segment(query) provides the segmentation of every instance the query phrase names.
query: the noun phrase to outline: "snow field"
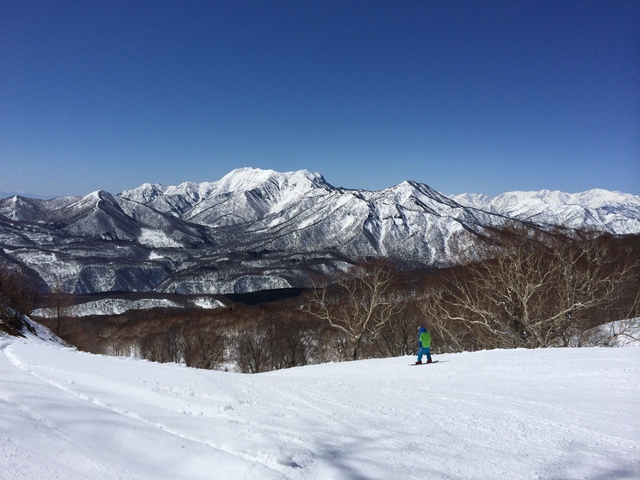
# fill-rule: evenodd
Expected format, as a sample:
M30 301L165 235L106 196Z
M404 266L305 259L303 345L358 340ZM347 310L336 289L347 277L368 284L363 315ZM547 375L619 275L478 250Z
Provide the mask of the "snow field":
M504 350L438 356L439 364L411 367L414 357L407 357L310 366L255 375L196 370L180 366L86 354L43 342L0 339L0 468L2 478L183 479L221 478L327 479L640 478L640 348Z

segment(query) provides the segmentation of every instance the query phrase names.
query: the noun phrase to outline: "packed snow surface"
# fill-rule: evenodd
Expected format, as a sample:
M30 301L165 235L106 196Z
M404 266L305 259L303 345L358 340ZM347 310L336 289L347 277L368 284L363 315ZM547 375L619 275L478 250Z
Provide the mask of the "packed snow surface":
M0 476L4 479L62 478L67 479L486 479L595 479L640 478L640 348L511 350L489 351L438 356L439 364L410 367L415 358L407 357L310 366L256 375L196 370L177 365L92 355L40 341L0 338Z

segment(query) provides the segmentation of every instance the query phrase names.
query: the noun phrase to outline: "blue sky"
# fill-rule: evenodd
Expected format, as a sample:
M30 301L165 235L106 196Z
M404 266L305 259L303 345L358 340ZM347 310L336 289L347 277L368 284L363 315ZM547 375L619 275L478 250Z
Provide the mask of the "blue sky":
M505 191L550 189L577 192L598 187L640 195L640 1L387 1L221 0L199 1L53 1L4 0L0 6L0 190L43 195L84 194L100 189L115 193L148 182L168 185L217 180L234 168L247 166L285 171L304 169L321 173L332 185L377 190L408 180L423 182L442 192L498 194Z

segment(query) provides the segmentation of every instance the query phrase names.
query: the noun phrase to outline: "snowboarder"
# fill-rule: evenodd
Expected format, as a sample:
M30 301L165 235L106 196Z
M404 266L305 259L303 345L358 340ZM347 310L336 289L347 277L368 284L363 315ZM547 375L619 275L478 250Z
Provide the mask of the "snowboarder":
M431 334L427 329L423 327L419 327L418 348L418 355L417 359L416 364L422 364L422 358L426 353L427 359L427 364L432 363L432 360L430 352Z

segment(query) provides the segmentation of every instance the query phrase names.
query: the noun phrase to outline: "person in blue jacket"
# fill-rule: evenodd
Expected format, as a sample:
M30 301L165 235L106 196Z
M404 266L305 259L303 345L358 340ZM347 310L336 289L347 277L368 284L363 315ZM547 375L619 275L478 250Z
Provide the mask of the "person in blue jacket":
M422 358L426 353L427 359L427 364L432 363L432 360L430 352L431 336L430 332L424 327L419 327L418 346L418 355L417 359L416 364L422 364Z

